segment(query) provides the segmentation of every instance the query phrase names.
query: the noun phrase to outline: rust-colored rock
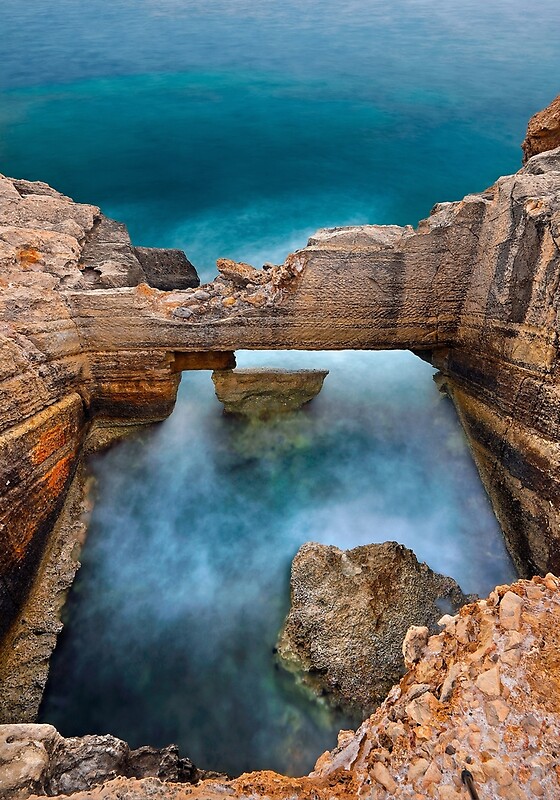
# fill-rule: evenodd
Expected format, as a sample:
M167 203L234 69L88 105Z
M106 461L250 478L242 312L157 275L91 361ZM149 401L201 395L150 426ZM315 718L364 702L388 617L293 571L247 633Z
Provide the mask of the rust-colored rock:
M526 137L522 144L523 154L523 162L525 163L535 155L560 147L560 95L552 101L548 107L536 113L529 121L527 130Z

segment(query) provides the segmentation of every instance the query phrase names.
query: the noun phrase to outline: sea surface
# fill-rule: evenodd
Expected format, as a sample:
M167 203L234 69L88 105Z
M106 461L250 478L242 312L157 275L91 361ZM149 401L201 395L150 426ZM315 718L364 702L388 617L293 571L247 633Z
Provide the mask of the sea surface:
M359 223L417 223L436 202L460 198L519 168L521 143L528 118L560 92L560 6L553 0L529 7L520 0L370 0L285 2L232 0L1 0L0 173L42 181L127 223L135 244L183 248L206 280L214 277L216 257L279 262L319 227ZM451 405L437 393L429 366L408 353L241 353L238 363L330 369L322 394L303 411L267 424L227 419L215 399L209 373L185 374L174 414L167 422L129 440L91 462L97 479L96 504L78 578L65 610L66 626L55 656L40 718L69 735L111 732L136 745L175 743L200 766L231 772L267 767L296 774L309 770L322 750L334 745L338 728L354 723L306 696L276 664L273 647L289 602L289 564L299 546L308 539L348 547L392 538L409 546L434 569L457 578L464 591L482 594L514 573Z

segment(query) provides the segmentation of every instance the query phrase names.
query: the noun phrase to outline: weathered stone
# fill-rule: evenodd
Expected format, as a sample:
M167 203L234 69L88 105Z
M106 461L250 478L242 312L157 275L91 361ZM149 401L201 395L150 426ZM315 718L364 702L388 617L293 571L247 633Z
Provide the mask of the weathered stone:
M482 768L487 778L495 780L498 785L503 786L509 786L513 781L513 777L510 771L497 759L491 759L483 763Z
M451 698L455 683L462 670L462 665L458 663L451 666L447 675L446 676L441 689L440 696L440 702L445 703Z
M397 791L397 784L383 763L378 761L373 765L372 775L387 791L393 794Z
M278 643L278 651L284 666L297 672L300 680L314 690L326 696L335 704L371 711L404 672L401 642L412 623L423 623L426 627L416 631L414 640L408 633L407 648L418 658L426 642L428 627L434 630L441 613L441 602L457 608L467 599L453 580L432 572L427 565L419 562L410 550L394 542L359 547L345 552L335 547L309 543L301 547L292 564L291 587L291 607Z
M60 746L62 739L54 727L47 725L14 725L0 726L0 796L9 800L24 800L33 792L43 793L46 789L46 784L52 756Z
M217 266L219 271L223 277L237 285L242 286L246 286L251 283L254 285L261 282L263 275L251 265L222 258L217 260Z
M134 251L146 276L147 282L153 287L164 290L184 289L198 287L200 282L196 269L181 250L168 250L156 248L147 248L135 247Z
M317 396L329 371L317 370L285 370L261 368L224 370L214 371L212 375L217 398L222 402L227 413L263 419L279 414L297 410Z
M418 758L413 761L408 769L407 776L407 781L411 783L415 783L423 776L430 765L430 763L427 759L423 758Z
M482 692L488 696L495 697L499 696L501 688L499 671L498 667L494 667L481 673L476 680L476 685Z
M420 660L429 639L429 629L425 626L419 626L413 625L408 628L403 641L402 652L405 665L408 668Z
M487 721L489 725L495 726L505 721L510 711L510 708L504 700L499 698L495 700L487 702L484 706Z
M503 597L500 604L500 622L503 628L514 631L519 631L521 620L521 612L523 605L523 599L509 590Z
M537 113L529 120L526 137L522 144L524 163L534 156L541 153L560 147L560 95L551 102L548 107Z
M63 739L51 725L0 725L0 796L5 800L24 800L32 792L43 792L49 796L70 795L107 782L120 775L131 778L157 777L167 782L184 783L196 783L208 774L196 769L188 759L179 757L177 748L173 746L158 750L148 746L132 751L126 743L112 736L89 736Z
M405 708L406 713L408 717L419 725L426 725L432 718L439 708L439 702L431 692L426 692L418 698L412 700Z

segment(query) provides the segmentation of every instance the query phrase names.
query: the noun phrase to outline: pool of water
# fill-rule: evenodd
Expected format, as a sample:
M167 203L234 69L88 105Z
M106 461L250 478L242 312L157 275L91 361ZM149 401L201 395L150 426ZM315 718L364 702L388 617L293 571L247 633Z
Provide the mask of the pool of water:
M0 72L0 171L11 176L45 180L78 200L96 203L107 213L126 222L136 244L184 248L205 280L215 275L215 258L224 256L252 262L279 261L318 227L358 223L416 223L438 201L457 199L518 168L526 119L558 93L560 16L557 0L543 0L529 12L522 0L465 0L460 5L432 0L326 0L318 1L178 0L3 0L0 9L3 48ZM264 426L223 418L208 374L186 374L173 417L94 461L98 495L80 574L64 612L67 624L54 660L40 719L55 723L64 735L109 731L137 745L175 742L201 766L237 772L264 767L295 773L307 771L320 751L333 745L337 728L352 723L299 694L291 677L276 669L272 650L287 605L289 563L302 541L313 539L346 547L390 538L405 543L433 568L457 578L465 591L483 592L514 575L452 409L435 391L429 366L406 353L243 354L239 362L330 368L322 395L302 412Z
M297 690L293 677L278 669L273 650L289 601L289 567L300 544L312 540L347 548L394 539L410 547L434 569L454 576L466 592L485 593L514 574L498 529L449 401L437 394L430 366L408 353L240 353L240 364L324 367L331 371L318 398L302 411L263 424L224 417L208 373L185 373L176 410L167 422L95 459L97 498L81 570L65 613L69 622L53 660L52 675L41 716L69 735L110 730L133 744L178 742L198 765L234 772L268 767L298 775L309 770L318 754L334 744L336 730L358 722L333 713Z

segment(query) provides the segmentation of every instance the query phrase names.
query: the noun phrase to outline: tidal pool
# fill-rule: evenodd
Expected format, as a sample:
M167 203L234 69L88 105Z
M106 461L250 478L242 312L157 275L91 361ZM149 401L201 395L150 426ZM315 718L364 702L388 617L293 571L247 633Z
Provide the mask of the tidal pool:
M345 548L393 539L413 549L431 568L456 577L465 592L484 593L515 575L450 402L436 391L431 368L410 353L244 352L238 355L239 365L307 366L330 369L321 394L301 411L264 423L225 418L214 393L209 373L184 373L176 410L166 422L132 438L93 461L97 498L80 571L66 610L67 625L55 653L41 716L66 735L112 732L135 745L175 743L200 766L234 773L266 767L297 775L309 771L320 752L334 745L338 729L357 723L307 697L276 664L273 648L289 602L289 564L302 542L313 540Z

